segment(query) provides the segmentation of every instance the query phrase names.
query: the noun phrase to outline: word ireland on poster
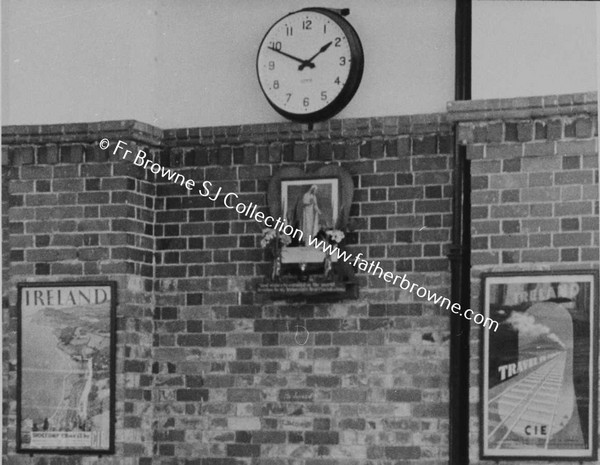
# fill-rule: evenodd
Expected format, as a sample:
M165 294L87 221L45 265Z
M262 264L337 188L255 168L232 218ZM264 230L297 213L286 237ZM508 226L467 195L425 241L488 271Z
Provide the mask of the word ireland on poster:
M498 332L483 332L482 409L482 458L565 458L594 459L597 449L597 417L598 306L597 273L592 271L570 271L562 273L532 273L490 274L484 276L484 314L499 322Z

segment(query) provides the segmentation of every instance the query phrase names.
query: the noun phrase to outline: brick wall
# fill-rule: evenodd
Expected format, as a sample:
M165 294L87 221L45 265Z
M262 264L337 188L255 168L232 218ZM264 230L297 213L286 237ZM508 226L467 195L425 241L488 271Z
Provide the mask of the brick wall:
M598 269L599 251L597 95L583 94L522 99L469 102L455 102L449 105L449 118L458 123L458 141L467 146L468 157L471 161L472 187L472 260L472 308L479 308L481 273L493 271ZM473 326L471 354L471 412L470 451L472 463L479 463L479 348L480 328Z
M375 277L359 273L360 299L330 303L272 301L253 291L269 270L268 256L259 247L261 226L177 185L158 181L152 174L96 147L100 138L121 139L146 149L154 159L199 182L205 180L240 195L240 200L266 206L267 183L279 167L294 165L310 171L327 162L341 165L352 175L355 186L348 250L380 262L385 270L407 273L408 279L450 296L447 253L450 236L452 127L443 114L331 121L309 132L294 124L168 130L164 132L136 122L4 128L3 153L5 257L4 316L4 455L12 463L42 465L49 457L15 455L16 283L22 281L90 279L116 279L119 286L117 353L117 455L101 459L77 456L54 458L51 463L230 465L253 464L333 464L444 463L447 457L448 317L445 312ZM296 323L306 327L311 335L304 346L294 339Z
M10 464L48 463L44 457L31 458L27 455L15 455L16 413L16 282L68 281L88 279L115 280L118 284L118 318L116 422L117 455L148 455L152 453L153 433L152 375L135 370L138 360L152 361L154 295L152 291L154 272L154 207L156 187L128 165L110 160L109 154L97 147L98 133L155 149L159 141L156 132L138 123L125 121L114 123L16 127L4 128L2 160L3 188L3 265L4 269L3 306L3 455ZM55 457L51 463L81 463L73 458L59 460Z
M594 268L598 261L598 171L595 94L451 104L448 114L331 121L307 131L297 124L283 124L162 130L131 121L68 125L3 127L3 454L8 463L20 465L236 465L439 464L448 462L448 322L452 315L374 277L359 273L360 299L326 303L272 301L253 291L269 270L269 255L259 247L261 225L181 187L157 180L154 175L96 146L103 136L145 149L152 158L198 182L207 180L265 208L268 180L282 166L299 166L309 172L326 163L339 164L352 175L355 187L348 249L408 278L450 297L448 251L451 221L453 125L458 124L458 141L467 146L472 172L472 308L479 309L479 277L483 271ZM118 284L116 455L108 457L16 455L16 282L80 279L116 280ZM478 463L479 327L472 332L471 461ZM309 329L307 344L299 345L294 338L297 323Z

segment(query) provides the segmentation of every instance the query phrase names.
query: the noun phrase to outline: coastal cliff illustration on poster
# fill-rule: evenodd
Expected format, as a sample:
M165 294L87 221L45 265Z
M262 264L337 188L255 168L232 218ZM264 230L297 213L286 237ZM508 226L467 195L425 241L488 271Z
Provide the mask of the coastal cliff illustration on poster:
M89 284L62 284L55 283L41 285L19 284L19 331L18 352L20 369L18 373L18 437L20 450L30 452L48 452L109 453L113 451L114 397L114 283Z
M595 273L537 274L532 273L516 275L488 275L484 277L484 315L500 322L497 332L483 331L482 456L486 458L551 457L592 458L597 446L597 363L598 359L597 334L597 278Z

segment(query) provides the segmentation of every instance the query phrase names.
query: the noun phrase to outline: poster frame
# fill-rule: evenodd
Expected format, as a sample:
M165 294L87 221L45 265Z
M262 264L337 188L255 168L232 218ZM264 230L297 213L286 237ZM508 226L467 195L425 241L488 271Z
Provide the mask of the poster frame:
M590 300L587 306L590 341L590 359L589 363L592 372L587 374L589 380L588 391L590 395L590 416L588 420L591 441L588 449L555 449L547 450L548 455L527 449L515 449L505 453L494 453L490 451L486 442L486 416L488 412L487 398L485 390L486 386L486 366L489 366L490 344L489 335L486 328L481 327L480 350L480 370L479 377L480 397L479 420L479 439L480 459L485 460L520 460L596 461L598 457L598 341L599 331L598 313L599 298L598 279L599 275L598 270L578 270L534 271L488 272L480 274L480 299L483 315L490 318L490 306L488 290L488 282L493 279L522 277L524 282L532 282L531 278L558 279L562 277L582 277L591 283Z
M86 455L110 455L115 453L115 406L116 384L116 318L117 296L117 281L106 281L86 280L84 281L59 281L37 282L25 282L17 283L17 376L16 395L17 401L16 452L31 455L37 454ZM108 287L110 291L109 319L110 323L109 332L110 336L109 347L109 408L108 445L104 448L80 448L70 447L36 448L27 447L22 440L22 412L23 408L22 389L22 357L23 341L22 300L23 290L27 288L41 288L54 287L58 288L91 287Z

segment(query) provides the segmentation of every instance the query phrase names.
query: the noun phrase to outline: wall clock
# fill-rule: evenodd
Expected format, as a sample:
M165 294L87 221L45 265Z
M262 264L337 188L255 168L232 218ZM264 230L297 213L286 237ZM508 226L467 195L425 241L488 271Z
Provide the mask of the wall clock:
M348 13L348 9L339 11L322 8L306 8L289 14L278 20L268 31L261 42L257 57L257 70L259 82L263 92L271 106L284 117L297 122L310 123L327 119L335 115L348 104L354 95L361 81L364 63L363 49L356 31L342 15Z

